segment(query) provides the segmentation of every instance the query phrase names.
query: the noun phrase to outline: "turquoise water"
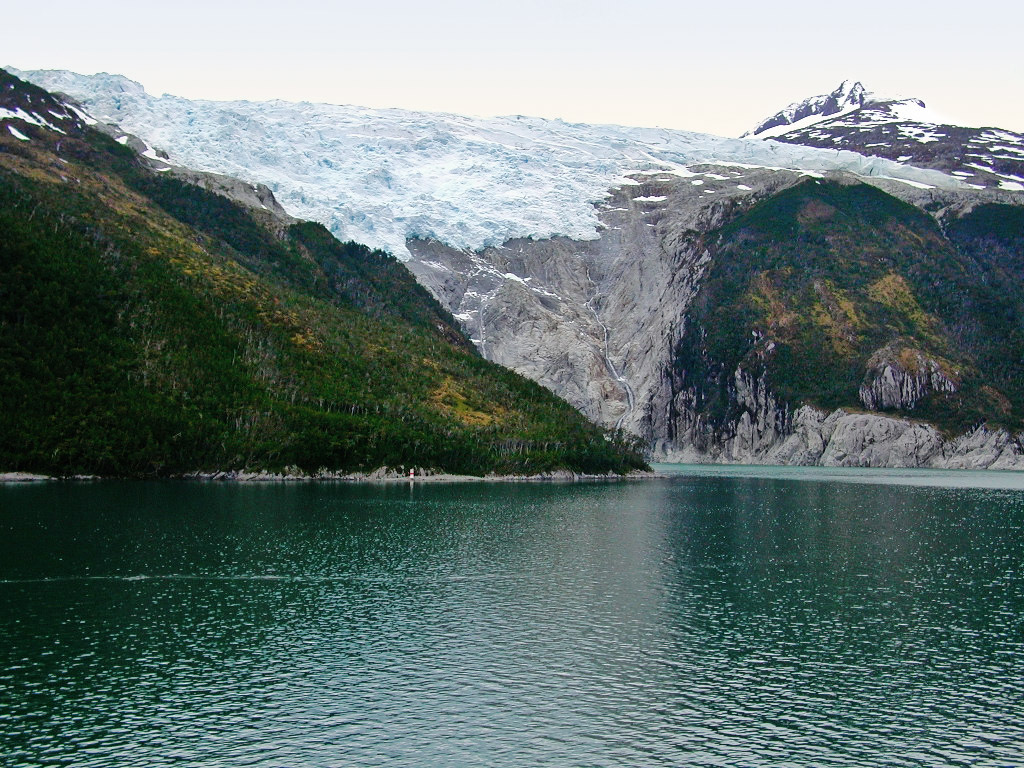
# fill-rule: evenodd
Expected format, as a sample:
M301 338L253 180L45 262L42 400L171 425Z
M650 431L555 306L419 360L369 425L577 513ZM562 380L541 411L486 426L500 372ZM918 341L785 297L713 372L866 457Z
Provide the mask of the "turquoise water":
M1014 474L670 467L671 478L590 484L252 485L114 482L0 487L0 766L1001 766L1024 765L1024 482Z

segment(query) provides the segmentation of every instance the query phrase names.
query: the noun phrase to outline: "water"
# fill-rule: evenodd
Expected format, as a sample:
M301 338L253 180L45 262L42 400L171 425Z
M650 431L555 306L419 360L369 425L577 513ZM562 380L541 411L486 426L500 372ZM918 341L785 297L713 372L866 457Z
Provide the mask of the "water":
M1024 488L1020 475L685 469L670 479L603 484L311 485L238 486L173 483L112 483L0 487L0 766L854 766L1011 766L1024 764Z

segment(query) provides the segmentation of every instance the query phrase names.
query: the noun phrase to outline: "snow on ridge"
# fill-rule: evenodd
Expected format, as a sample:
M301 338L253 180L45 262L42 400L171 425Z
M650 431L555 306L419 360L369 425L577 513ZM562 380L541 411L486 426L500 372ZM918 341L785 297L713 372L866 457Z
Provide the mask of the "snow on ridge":
M65 131L49 122L35 113L28 112L19 107L13 110L0 107L0 121L11 119L18 119L31 124L61 133L66 133Z
M979 126L967 125L964 121L959 121L927 107L923 102L913 99L906 99L899 101L895 101L888 105L889 111L894 115L896 120L906 122L912 122L928 124L939 126L951 126L971 128Z
M740 138L757 137L764 139L779 136L798 126L804 128L831 117L858 109L864 102L867 92L861 83L850 78L842 82L839 87L830 93L815 96L790 104L782 110L758 124L752 131L743 134Z
M618 185L638 183L627 176L651 169L690 175L685 166L710 163L822 172L841 169L865 176L885 176L941 187L962 186L962 181L940 173L846 151L825 150L761 140L732 139L669 129L577 124L532 117L471 118L457 115L292 102L195 101L168 95L152 97L137 83L115 75L84 76L64 71L14 72L47 89L68 93L94 115L169 153L171 163L267 184L289 214L322 222L337 236L387 250L408 259L407 238L432 238L468 252L518 237L593 239L599 236L596 204Z
M819 113L812 114L790 123L781 124L761 131L755 135L758 139L775 138L791 132L805 129L822 122L844 116L860 108L856 106L847 106L838 112L829 114Z

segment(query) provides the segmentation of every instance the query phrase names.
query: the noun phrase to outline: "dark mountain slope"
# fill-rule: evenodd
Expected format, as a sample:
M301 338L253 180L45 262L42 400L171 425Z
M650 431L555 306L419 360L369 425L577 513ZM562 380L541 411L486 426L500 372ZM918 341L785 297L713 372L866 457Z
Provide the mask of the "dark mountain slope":
M392 258L356 245L338 243L317 225L301 223L273 233L255 215L225 199L142 167L133 151L89 127L86 118L44 92L0 72L0 275L0 463L4 469L69 474L159 475L213 469L369 470L381 466L424 466L458 472L534 472L563 467L579 471L622 471L643 465L642 459L541 387L476 356L452 318Z
M1024 425L1024 305L1021 290L1020 210L1009 206L983 207L949 223L950 237L925 213L867 185L807 180L762 202L705 238L715 257L699 293L685 318L688 330L678 347L674 369L675 389L693 391L696 408L713 432L735 422L743 409L735 394L736 371L744 372L792 407L807 403L825 411L836 408L879 410L930 421L953 436L982 421L1018 432Z

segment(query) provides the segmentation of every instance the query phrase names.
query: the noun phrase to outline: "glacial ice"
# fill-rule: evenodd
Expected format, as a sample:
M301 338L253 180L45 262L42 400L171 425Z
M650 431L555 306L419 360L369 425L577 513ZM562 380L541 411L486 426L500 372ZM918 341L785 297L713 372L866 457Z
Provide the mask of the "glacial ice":
M764 140L726 138L679 130L582 124L522 116L475 118L449 114L293 102L195 101L170 95L152 97L141 85L120 76L105 74L85 76L65 71L13 72L49 90L66 93L79 101L92 116L116 124L153 147L166 150L172 164L239 177L251 183L266 183L289 214L322 222L337 235L408 258L407 238L432 238L459 249L474 250L518 237L544 238L559 235L585 240L598 237L597 203L606 198L611 188L639 182L627 177L640 171L661 170L689 177L687 166L710 163L823 172L840 169L864 176L884 176L940 187L962 187L962 182L944 174L850 152L810 148Z

